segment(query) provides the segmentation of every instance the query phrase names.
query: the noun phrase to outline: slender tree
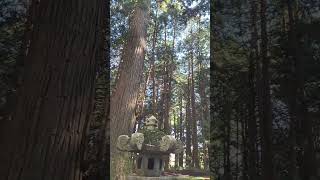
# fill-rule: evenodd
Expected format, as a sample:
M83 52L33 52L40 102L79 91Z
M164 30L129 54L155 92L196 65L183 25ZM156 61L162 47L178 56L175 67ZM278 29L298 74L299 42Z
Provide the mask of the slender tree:
M261 29L261 55L262 69L261 74L262 72L260 91L260 97L259 97L261 104L260 114L261 126L262 150L261 157L262 155L262 173L263 179L268 180L273 180L274 178L272 159L272 123L271 108L270 85L270 75L269 71L270 63L270 59L268 56L268 45L267 22L267 13L266 15L267 7L267 0L260 0L260 7Z
M179 109L180 114L179 117L179 138L182 142L186 143L184 141L183 135L184 136L183 120L183 96L181 93L179 100L180 98ZM179 155L179 167L183 167L183 161L184 151L182 151Z
M298 72L293 72L291 76L289 77L293 78L289 81L290 83L290 89L288 92L288 104L290 116L290 130L289 134L290 150L290 162L289 173L292 179L294 180L298 178L297 160L296 147L297 146L296 141L296 131L297 117L299 109L297 105L298 89L298 88L302 86L300 85L301 81L297 82L297 76L299 76ZM295 28L294 16L294 12L293 1L289 0L287 2L289 21L289 32L288 36L289 46L289 51L288 53L292 55L293 59L291 60L296 62L291 62L293 67L294 68L298 57L296 56L297 44Z
M191 57L189 61L190 65L190 95L191 105L192 131L192 147L193 145L192 158L193 162L192 163L194 167L199 168L200 168L199 159L198 143L197 124L197 114L195 100L194 74L194 57L193 50L191 50Z
M191 160L192 156L191 145L191 116L190 99L190 78L188 78L188 82L186 88L186 107L185 111L186 117L185 123L186 129L186 165L189 169L191 166ZM190 64L188 69L190 70ZM190 76L189 74L188 76Z
M256 140L257 142L257 132L256 113L256 100L255 77L255 59L258 59L259 56L257 40L258 39L257 24L256 26L257 18L257 14L256 10L258 6L257 5L257 1L253 0L250 3L251 9L250 7L251 21L251 43L250 45L251 49L249 59L248 85L250 90L250 100L248 103L248 117L249 115L248 122L248 171L249 179L251 180L255 180L257 177L257 161L256 157L257 147Z

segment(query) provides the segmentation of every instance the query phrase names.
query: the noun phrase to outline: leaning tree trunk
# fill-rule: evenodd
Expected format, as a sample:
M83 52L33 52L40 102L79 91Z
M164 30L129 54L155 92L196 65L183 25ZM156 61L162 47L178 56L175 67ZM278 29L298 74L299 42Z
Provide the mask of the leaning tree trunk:
M124 48L119 78L116 83L115 90L112 95L110 105L111 105L110 109L111 131L110 143L111 149L111 178L120 179L125 173L128 154L126 153L122 153L116 149L116 145L117 137L122 134L130 134L132 130L135 120L135 108L137 97L139 93L140 85L142 80L145 50L146 46L146 35L147 17L148 5L147 1L142 1L137 3L130 21L129 34L127 41Z
M71 3L60 0L45 0L43 1L34 1L35 13L32 20L33 28L29 46L25 58L26 65L24 75L24 81L18 93L18 100L13 119L7 122L1 127L0 144L1 148L0 159L0 179L13 180L42 180L46 179L59 180L82 180L81 163L83 151L81 147L93 107L94 88L96 71L96 60L100 57L103 50L100 46L104 40L104 11L106 7L105 2L100 0L88 1L81 0Z

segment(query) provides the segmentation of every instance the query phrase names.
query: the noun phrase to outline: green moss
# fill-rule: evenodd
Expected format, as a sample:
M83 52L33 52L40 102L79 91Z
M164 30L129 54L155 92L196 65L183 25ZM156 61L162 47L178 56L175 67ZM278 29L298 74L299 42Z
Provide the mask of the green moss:
M166 133L162 131L157 129L153 130L150 130L144 129L139 132L144 134L144 143L147 144L155 145L159 145L159 142L163 136L167 135Z

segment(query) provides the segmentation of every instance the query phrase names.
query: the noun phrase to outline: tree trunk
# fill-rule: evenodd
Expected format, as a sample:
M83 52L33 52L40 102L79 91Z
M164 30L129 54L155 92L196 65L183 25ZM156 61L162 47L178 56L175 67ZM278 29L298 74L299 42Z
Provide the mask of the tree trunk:
M266 0L260 0L260 4L261 30L261 49L262 71L262 76L261 81L260 94L259 98L261 103L260 116L261 123L262 153L261 152L262 159L262 176L264 180L274 180L273 170L272 157L273 159L272 150L272 123L271 108L270 85L270 76L269 72L270 60L267 56L268 48L267 22L266 12L267 8L267 4Z
M256 107L256 92L254 80L255 80L255 68L254 59L258 59L258 45L257 43L258 35L256 23L257 21L257 14L256 10L258 6L257 5L255 0L251 0L251 10L250 8L251 16L251 50L249 60L249 71L248 84L250 91L250 99L248 103L248 111L249 115L248 122L248 175L250 180L255 180L257 177L257 171L256 167L257 163L256 155L257 149L256 145L257 139L257 126L255 113Z
M164 56L165 58L165 66L164 85L164 102L163 106L164 112L163 116L164 124L164 128L165 132L169 134L170 132L169 116L170 112L170 104L171 100L170 97L171 93L171 89L170 68L170 61L168 57L168 53L169 53L167 46L167 24L165 21L165 40L164 38L165 52Z
M225 156L224 171L224 175L228 180L231 175L231 167L230 158L231 134L231 130L232 104L230 97L231 94L230 89L225 89L226 94L225 95L225 102L226 100L224 107L224 132L225 132L224 136L225 140L224 139L225 144L225 148L224 150Z
M156 112L156 93L155 70L155 56L156 48L157 38L158 32L157 34L158 28L158 20L157 22L158 16L158 8L157 8L155 21L154 22L154 28L152 46L152 56L151 67L151 71L152 89L152 113L155 114Z
M178 134L177 129L178 131L177 125L177 121L176 114L175 110L173 110L173 114L174 118L173 117L174 125L174 136L176 140L180 139L178 138ZM179 167L178 166L179 160L178 154L175 154L175 168Z
M150 65L147 73L145 79L142 91L140 93L139 97L137 101L137 105L136 116L137 117L136 124L138 124L138 129L136 130L140 130L141 129L142 121L143 117L147 114L144 113L145 107L144 108L145 102L146 92L149 85L150 81L152 81L152 105L151 110L152 108L152 113L153 115L156 111L156 97L155 78L155 52L157 39L158 21L157 23L158 15L158 9L156 12L156 16L154 19L154 26L152 40L152 56L150 60Z
M191 151L191 117L190 100L190 78L188 78L187 88L186 105L186 123L185 121L186 129L186 167L189 168L191 167L192 152ZM190 70L190 67L189 68Z
M164 48L165 49L164 56L164 65L165 67L164 72L163 83L164 87L163 92L163 103L162 107L163 111L163 126L164 131L168 134L170 134L171 130L169 119L170 117L170 106L171 98L170 100L171 90L171 83L169 65L170 67L170 61L168 57L169 53L167 45L167 40L168 32L167 32L169 28L167 28L167 20L165 20L164 25L165 23L165 27ZM169 156L167 156L164 160L165 166L165 170L169 170Z
M116 83L116 86L111 98L110 114L111 126L111 139L110 143L111 149L111 177L117 179L121 179L122 175L125 175L127 169L126 165L128 157L128 154L117 151L116 146L116 142L119 135L125 134L130 135L135 121L135 107L140 85L142 80L146 42L147 11L148 11L149 4L148 0L136 3L134 11L130 21L129 36L124 47L121 67L119 79Z
M248 146L247 148L248 144L249 143L245 143L249 140L247 140L248 135L247 128L248 125L247 118L243 117L243 111L240 107L240 112L241 112L240 116L241 120L241 126L242 134L241 132L242 140L242 157L242 174L243 180L248 180Z
M49 1L34 1L32 6L36 6L34 19L32 19L33 29L30 46L25 56L26 64L24 75L24 81L18 92L18 100L13 119L5 123L1 128L0 143L2 148L0 158L0 179L13 180L23 180L27 179L38 180L48 179L57 180L82 180L82 165L81 161L83 154L82 146L93 107L94 88L96 71L96 59L103 58L101 45L104 43L105 11L106 6L104 1L78 1L73 4L61 0Z
M291 72L291 78L289 81L288 98L288 106L290 117L290 125L289 138L290 150L289 155L290 159L289 170L289 174L292 180L294 180L298 178L297 160L296 145L296 131L297 117L299 113L299 110L297 106L298 89L300 85L300 82L297 82L297 78L298 74L297 72ZM292 59L290 60L294 70L295 67L295 63L297 62L296 49L297 51L297 41L295 31L294 18L293 11L292 2L293 1L289 0L287 2L288 9L289 23L289 29L288 36L289 46L288 53Z
M198 81L200 101L200 110L199 115L200 125L202 132L203 140L202 145L203 143L203 157L204 169L209 169L209 163L208 152L206 148L208 148L206 144L206 140L209 139L209 134L208 129L210 129L205 126L208 125L209 117L208 98L206 92L206 82L208 82L207 76L206 76L204 72L203 73L204 69L202 62L201 51L201 45L200 47L201 42L200 39L201 27L200 23L201 17L199 14L198 21L198 50L198 77Z
M183 105L183 101L182 103L183 97L181 93L180 98L180 110L179 125L179 138L184 144L185 142L183 137L184 131L184 129L182 123L183 125L183 109L182 111ZM179 167L183 167L183 159L184 151L182 151L179 155Z
M309 117L306 103L304 102L303 101L300 108L302 116L299 117L302 119L303 139L303 146L302 146L304 151L303 155L302 170L302 179L311 180L316 179L317 177L316 160L314 143L313 130L312 132L313 127L313 123L311 118Z
M193 165L194 167L199 169L200 168L199 159L198 144L197 125L197 118L195 100L195 96L194 79L194 75L193 60L193 50L192 52L190 61L191 73L190 79L191 83L191 95L190 93L191 99L191 103L192 125L192 143L193 149L192 154L193 158Z

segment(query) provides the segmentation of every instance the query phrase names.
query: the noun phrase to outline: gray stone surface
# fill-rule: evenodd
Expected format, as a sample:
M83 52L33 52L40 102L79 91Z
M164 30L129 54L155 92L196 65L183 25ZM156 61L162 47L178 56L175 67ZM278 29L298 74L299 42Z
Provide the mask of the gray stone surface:
M145 154L138 156L138 159L141 158L141 168L137 167L139 175L141 175L149 177L160 176L164 168L163 167L163 162L162 157L161 155L153 154ZM151 160L153 161L153 165L150 165L149 162ZM137 166L139 166L138 164L137 162Z

